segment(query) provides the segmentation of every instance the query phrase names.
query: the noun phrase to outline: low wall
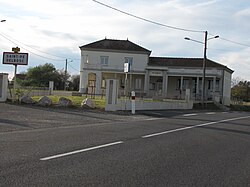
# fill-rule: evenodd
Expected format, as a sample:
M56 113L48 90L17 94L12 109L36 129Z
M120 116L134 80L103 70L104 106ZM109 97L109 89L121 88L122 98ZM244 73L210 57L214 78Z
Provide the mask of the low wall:
M0 73L0 102L5 102L7 98L8 84L8 74L4 73Z
M180 100L176 101L149 101L139 100L135 100L135 110L163 110L172 109L179 110L188 109L192 109L193 107L193 102L191 101ZM112 105L106 104L105 109L107 111L112 111L127 110L131 110L131 100L118 100L118 101L116 105Z

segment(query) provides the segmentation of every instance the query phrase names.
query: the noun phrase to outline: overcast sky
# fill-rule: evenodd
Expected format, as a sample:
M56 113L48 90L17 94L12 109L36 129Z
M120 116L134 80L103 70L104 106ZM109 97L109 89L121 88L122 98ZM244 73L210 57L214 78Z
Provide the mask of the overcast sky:
M63 69L65 66L65 61L67 58L69 62L68 71L72 74L79 74L80 52L79 46L83 45L106 38L111 39L128 39L133 42L152 51L151 56L176 57L203 57L203 45L195 42L184 40L184 36L200 41L204 41L204 32L192 32L182 31L161 26L137 19L113 10L90 0L20 0L16 1L4 0L0 0L0 20L6 19L6 22L0 22L0 56L2 60L2 53L6 51L11 51L12 47L20 47L22 52L29 52L29 66L18 66L18 73L25 71L28 67L32 67L46 63L52 63L58 69ZM208 41L208 46L207 57L226 66L235 71L232 77L238 77L250 81L250 26L249 22L250 18L250 0L244 0L144 0L98 0L101 2L124 11L146 19L170 26L193 30L203 31L207 30L210 33L209 38L219 34L220 38ZM0 68L0 72L8 73L12 76L14 69L13 65L3 65L1 61Z

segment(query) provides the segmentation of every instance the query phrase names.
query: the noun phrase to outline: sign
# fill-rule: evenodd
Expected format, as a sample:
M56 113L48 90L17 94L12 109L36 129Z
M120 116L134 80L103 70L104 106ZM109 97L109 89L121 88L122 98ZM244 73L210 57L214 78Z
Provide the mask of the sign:
M28 53L19 53L7 52L3 52L3 64L7 64L20 65L28 65Z
M124 72L126 73L130 72L130 63L124 63Z
M163 76L163 75L162 71L150 71L149 75L150 73L150 76Z
M14 53L19 53L20 52L20 48L18 47L13 47L12 50Z

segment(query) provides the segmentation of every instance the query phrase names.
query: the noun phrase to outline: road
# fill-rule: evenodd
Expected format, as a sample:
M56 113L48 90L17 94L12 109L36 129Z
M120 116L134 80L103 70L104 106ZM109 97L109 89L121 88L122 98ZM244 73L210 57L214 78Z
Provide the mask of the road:
M70 110L62 110L20 106L0 103L0 186L110 186L245 186L250 186L250 113L240 112L202 111L149 111L134 115Z

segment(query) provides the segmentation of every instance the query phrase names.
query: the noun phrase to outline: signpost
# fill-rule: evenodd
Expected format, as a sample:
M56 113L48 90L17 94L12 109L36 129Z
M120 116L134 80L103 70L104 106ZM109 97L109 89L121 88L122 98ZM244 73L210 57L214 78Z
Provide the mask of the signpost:
M127 93L127 76L129 71L130 73L130 63L126 62L124 64L125 80L125 83L124 88L125 86L124 90L125 100L125 109L126 111L126 107Z
M19 53L21 48L15 47L11 49L14 52L3 52L3 64L9 64L14 65L14 85L13 90L12 101L14 102L16 98L16 78L17 66L20 65L28 65L28 53Z
M124 65L125 79L125 90L124 88L125 92L125 95L124 93L126 99L127 93L127 76L129 71L130 73L130 64L127 62L125 62Z

